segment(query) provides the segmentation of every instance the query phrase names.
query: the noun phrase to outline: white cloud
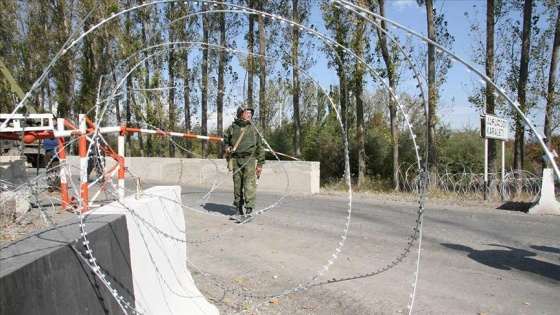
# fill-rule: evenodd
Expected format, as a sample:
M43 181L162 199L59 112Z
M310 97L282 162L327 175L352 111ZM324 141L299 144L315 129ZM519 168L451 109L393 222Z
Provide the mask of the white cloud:
M411 7L417 7L418 5L416 1L417 0L394 0L396 1L391 1L389 2L391 7L395 9L397 11L403 11Z

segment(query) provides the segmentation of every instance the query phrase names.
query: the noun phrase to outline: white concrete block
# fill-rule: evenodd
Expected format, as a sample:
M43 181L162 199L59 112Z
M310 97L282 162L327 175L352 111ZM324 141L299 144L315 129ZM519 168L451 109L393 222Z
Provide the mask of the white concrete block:
M554 174L552 169L547 168L543 170L543 175L541 189L541 194L538 202L531 207L528 212L532 214L551 214L560 215L560 203L556 200L554 186Z
M134 197L125 198L122 203L115 202L92 211L93 214L117 213L126 215L129 234L134 291L137 311L143 314L173 315L178 314L219 314L217 308L208 302L198 289L187 267L187 250L184 215L180 202L181 190L180 186L156 186L144 191L143 198L139 200Z

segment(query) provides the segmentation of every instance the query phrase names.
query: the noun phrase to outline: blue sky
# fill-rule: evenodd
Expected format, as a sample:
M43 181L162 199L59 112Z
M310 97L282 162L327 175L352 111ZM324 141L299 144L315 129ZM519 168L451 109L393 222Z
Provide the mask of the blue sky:
M448 83L443 87L442 98L450 103L454 99L453 107L443 107L438 114L444 122L450 124L453 129L474 128L479 128L479 112L470 106L467 100L467 94L462 84L469 83L469 76L464 66L458 65L450 69ZM455 39L452 50L463 59L469 60L468 52L470 48L469 36L467 36L469 27L467 19L464 15L464 11L472 11L472 6L476 4L484 11L486 1L482 0L446 0L444 1L436 1L436 8L445 12L446 18L449 22L449 30ZM415 0L386 0L386 7L388 18L421 34L426 34L426 19L425 8L419 6ZM338 80L335 71L327 68L323 61L319 61L319 65L310 71L310 75L321 84L327 90L329 84L337 84ZM225 112L224 125L226 126L232 121L236 106L230 109L231 113ZM209 118L209 124L213 127L216 113L212 112ZM312 21L311 23L318 27L321 32L322 22ZM312 19L322 19L316 10ZM398 30L392 29L390 31L396 35ZM239 99L243 99L243 96L239 95Z
M457 61L447 74L447 82L440 91L441 101L438 111L438 115L443 123L449 125L454 129L478 129L481 112L475 108L467 101L468 93L480 80L476 75L470 74L466 67ZM471 21L474 17L475 13L474 5L478 11L477 20L484 24L486 5L486 0L435 0L435 7L439 12L444 14L448 25L448 29L455 40L451 49L454 54L467 62L472 59L472 50L469 21L464 12L469 12ZM388 18L420 34L426 35L426 17L425 8L418 5L416 0L386 0L386 9ZM324 61L320 61L318 66L310 70L310 75L327 90L329 84L337 84L338 81L334 69L327 69ZM315 24L321 32L321 18L318 11L314 11L311 24ZM389 28L392 34L398 36L407 36L404 32L395 28ZM407 90L406 82L400 82L401 89ZM480 71L484 74L484 68L477 66ZM542 119L534 121L542 125ZM416 45L421 41L415 38ZM225 124L230 123L227 117ZM411 94L416 94L414 90ZM239 99L243 99L241 94Z
M480 113L467 102L467 88L472 86L471 77L464 66L456 62L448 74L448 82L444 85L440 95L445 106L440 107L438 114L444 123L449 124L453 129L474 128L478 129ZM469 36L469 23L464 14L467 10L474 14L473 5L476 5L483 14L486 6L486 0L446 0L444 1L436 1L435 6L438 12L444 12L448 25L449 32L454 36L455 41L451 50L464 60L470 60L469 51L472 51ZM389 19L422 35L426 35L426 17L425 8L418 5L416 0L386 0L386 12ZM331 69L327 70L325 65L320 62L319 70L312 70L312 74L324 86L338 82L335 71ZM389 30L393 36L402 37L406 36L405 32L389 26ZM416 82L400 82L401 89L406 89L407 84L412 85L411 89L415 89ZM415 39L416 44L420 43L420 39ZM315 26L322 23L314 22ZM410 94L417 94L414 90Z
M472 85L469 73L463 64L455 62L453 68L449 70L448 81L442 88L441 96L444 102L449 104L453 101L452 107L444 107L439 114L442 120L458 130L465 127L478 128L480 112L468 103L466 89ZM480 12L485 13L486 1L482 0L447 0L445 1L436 1L435 8L440 12L444 13L448 24L448 31L456 38L451 50L465 61L471 60L468 52L472 51L469 35L469 23L464 13L474 14L473 6L476 5ZM426 35L426 17L425 8L419 6L415 0L387 0L387 14L390 19L404 26Z

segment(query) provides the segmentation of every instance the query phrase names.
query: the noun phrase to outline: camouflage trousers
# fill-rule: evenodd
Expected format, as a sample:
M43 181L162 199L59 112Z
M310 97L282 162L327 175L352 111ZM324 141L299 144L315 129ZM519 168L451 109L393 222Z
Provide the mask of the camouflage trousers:
M257 184L256 181L256 160L254 157L246 158L241 158L233 157L233 172L234 194L234 206L238 207L245 206L245 208L255 208Z

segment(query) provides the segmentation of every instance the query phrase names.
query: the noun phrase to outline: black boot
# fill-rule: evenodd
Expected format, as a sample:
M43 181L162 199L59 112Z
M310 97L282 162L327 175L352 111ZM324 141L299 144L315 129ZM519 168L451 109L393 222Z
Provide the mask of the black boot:
M244 219L244 213L243 206L237 206L237 209L238 213L234 216L235 220L239 223L242 223Z
M252 208L246 208L245 211L246 209L246 214L249 215L252 213ZM252 216L248 216L245 221L247 222L251 222L252 221L254 217Z
M236 206L236 210L237 210L236 214L235 214L231 216L230 215L230 220L238 220L241 215L242 217L243 213L244 215L243 208L242 206Z

